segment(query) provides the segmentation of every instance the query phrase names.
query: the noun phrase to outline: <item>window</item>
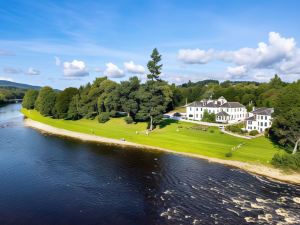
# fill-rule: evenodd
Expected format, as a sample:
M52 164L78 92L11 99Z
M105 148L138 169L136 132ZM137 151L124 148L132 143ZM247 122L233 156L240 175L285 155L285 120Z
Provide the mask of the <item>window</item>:
M192 107L190 107L190 110L192 110Z
M193 115L191 114L189 114L189 117L193 117Z
M200 108L201 111L204 109Z
M198 108L196 108L196 111L198 111Z
M265 126L267 126L267 122L265 122Z
M263 122L261 122L261 126L263 126Z
M198 114L196 114L196 118L198 118Z
M264 118L262 115L261 117L262 121Z
M267 120L267 116L265 116L265 120Z
M248 124L251 125L252 125L252 121L248 121Z

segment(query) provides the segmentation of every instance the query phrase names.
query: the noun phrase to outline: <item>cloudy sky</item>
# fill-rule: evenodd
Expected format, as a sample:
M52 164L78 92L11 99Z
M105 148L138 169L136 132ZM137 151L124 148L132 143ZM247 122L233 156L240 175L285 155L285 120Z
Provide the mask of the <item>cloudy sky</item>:
M77 86L93 80L100 76L107 76L114 80L119 81L134 75L144 79L147 72L146 65L153 47L157 47L163 58L163 75L164 79L180 84L189 80L196 81L206 79L231 80L248 80L265 81L277 73L286 81L300 80L300 43L299 15L300 1L296 0L279 1L275 0L213 1L191 0L187 1L177 0L133 0L105 1L75 0L71 1L63 0L42 1L28 0L11 0L9 1L0 1L0 79L4 79L37 85L48 85L58 88Z

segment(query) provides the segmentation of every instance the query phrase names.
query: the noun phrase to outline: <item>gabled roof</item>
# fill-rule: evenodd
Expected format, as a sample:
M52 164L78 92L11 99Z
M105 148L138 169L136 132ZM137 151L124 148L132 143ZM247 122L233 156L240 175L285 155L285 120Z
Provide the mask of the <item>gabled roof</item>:
M191 103L186 105L186 107L202 107L203 105L203 103L199 101L195 101Z
M207 102L207 100L203 100L201 101L195 101L191 103L186 105L186 107L204 107L217 108L221 107L228 108L244 108L246 107L238 102L227 102L223 104L222 105L220 101L213 101Z
M219 107L230 108L242 108L246 107L238 102L227 102L223 104Z
M257 108L251 112L254 114L259 115L266 115L271 116L271 115L274 111L274 109L272 108L260 107L262 108Z
M217 107L220 107L221 103L220 102L214 103L216 102L210 102L208 103L204 106L209 107L215 107L213 108Z
M216 102L208 102L205 100L206 101L201 100L203 101L195 101L185 106L188 107L220 107L221 103L220 102L214 103Z
M244 120L246 120L249 121L247 120L251 121L255 121L256 120L254 116L250 117L249 117Z
M216 114L218 116L231 116L229 114L224 111L222 111Z

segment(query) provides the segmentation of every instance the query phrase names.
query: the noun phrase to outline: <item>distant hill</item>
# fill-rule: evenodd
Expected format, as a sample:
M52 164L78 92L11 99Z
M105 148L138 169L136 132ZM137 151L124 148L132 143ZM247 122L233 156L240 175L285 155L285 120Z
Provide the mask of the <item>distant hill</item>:
M40 86L36 86L25 84L13 82L4 80L0 80L0 87L12 87L22 89L34 89L38 90L42 88Z

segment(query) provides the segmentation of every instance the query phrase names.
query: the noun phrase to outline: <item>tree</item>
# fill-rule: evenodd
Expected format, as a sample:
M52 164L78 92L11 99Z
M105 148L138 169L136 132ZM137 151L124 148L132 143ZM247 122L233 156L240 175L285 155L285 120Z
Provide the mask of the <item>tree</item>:
M97 91L97 95L93 95L96 96L98 96L97 101L97 114L101 113L102 112L109 112L112 110L118 110L119 104L119 98L118 94L117 89L119 85L115 82L107 79L104 79L99 85L96 91ZM93 89L93 85L91 90L92 91Z
M216 115L213 113L208 113L208 111L206 110L204 110L203 117L202 116L202 121L207 122L216 122Z
M52 114L55 103L56 97L56 93L51 87L45 86L39 92L37 99L35 103L35 108L44 116L51 116L54 114Z
M35 102L38 96L39 92L40 91L34 90L27 90L23 99L22 106L23 108L30 109L34 109Z
M285 86L285 84L277 74L275 74L275 76L270 80L269 84L271 88L280 88Z
M284 147L289 148L293 148L293 155L297 152L299 146L300 138L300 79L299 81L289 85L285 87L278 97L275 105L274 120L272 126L269 131L270 137L274 142Z
M55 118L65 119L68 118L68 112L70 103L74 95L76 95L78 92L77 88L75 88L69 87L71 88L66 88L66 89L59 93L58 93L55 104L53 114Z
M80 98L79 94L77 94L73 96L70 102L68 112L68 119L75 120L77 120L81 118L82 116L80 115L79 102Z
M156 82L151 80L143 84L139 90L138 94L139 106L139 110L136 115L136 119L139 120L149 121L149 129L152 130L156 125L160 123L163 117L163 114L172 100L171 90L169 86L164 82L160 81Z
M140 87L140 82L138 78L136 77L132 77L128 80L130 81L122 81L120 87L119 86L120 101L121 107L124 112L126 112L128 117L132 116L133 117L134 117L138 110L138 105L137 94Z
M151 55L151 60L148 62L147 67L150 73L147 75L148 79L159 81L160 79L161 70L163 65L158 63L161 61L161 56L156 48L154 48Z

